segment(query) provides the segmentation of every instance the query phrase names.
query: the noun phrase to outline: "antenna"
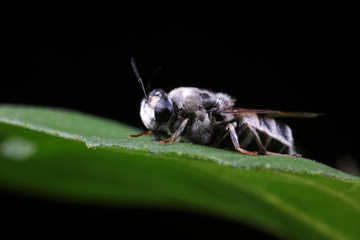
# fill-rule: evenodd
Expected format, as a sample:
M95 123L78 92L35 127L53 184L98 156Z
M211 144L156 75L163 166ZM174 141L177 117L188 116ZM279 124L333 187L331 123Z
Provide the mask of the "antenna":
M137 79L141 86L143 90L146 101L148 101L148 97L145 90L143 82L138 71L134 58L132 56L131 61L131 63L132 67Z
M157 73L158 71L162 69L162 67L160 66L154 70L150 78L148 85L148 93L149 93L151 89L151 85L153 81L154 77Z

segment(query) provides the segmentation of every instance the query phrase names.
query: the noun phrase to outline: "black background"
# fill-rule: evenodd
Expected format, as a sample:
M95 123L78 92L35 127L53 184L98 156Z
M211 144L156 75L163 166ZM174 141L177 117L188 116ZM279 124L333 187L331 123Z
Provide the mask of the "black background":
M228 93L237 98L237 106L255 108L323 113L323 117L312 119L281 119L292 127L297 148L304 156L337 168L340 161L349 162L354 166L359 156L357 149L357 92L355 70L358 66L355 32L351 25L352 19L331 15L285 17L277 21L272 19L241 18L229 21L217 20L177 24L162 22L136 21L132 18L85 16L70 20L60 15L52 18L51 14L19 19L14 25L10 24L3 37L9 41L1 47L6 51L0 99L0 103L16 103L73 109L116 120L144 129L139 116L139 104L143 95L131 68L130 58L135 57L141 75L146 83L157 66L163 68L155 77L153 86L162 88L166 91L182 86L194 86Z

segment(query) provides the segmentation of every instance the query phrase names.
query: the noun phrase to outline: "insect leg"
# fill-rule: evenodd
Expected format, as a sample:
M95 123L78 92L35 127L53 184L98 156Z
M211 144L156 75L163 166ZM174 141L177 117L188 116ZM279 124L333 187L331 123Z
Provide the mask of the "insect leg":
M275 156L273 155L278 156L289 156L298 157L302 157L302 155L300 154L283 154L267 151L264 153L264 155Z
M251 155L259 155L257 154L259 153L255 152L248 151L240 147L237 134L234 127L231 123L228 123L227 126L228 131L229 129L231 139L233 143L235 149L240 152L244 154Z
M148 130L148 131L141 133L137 135L130 135L127 137L131 138L135 138L144 136L148 135L152 133L152 130Z
M278 153L267 151L263 145L259 136L255 129L248 124L246 123L244 123L252 133L255 139L259 149L259 153L263 155L278 156L292 156L301 157L301 155L299 154L284 154Z
M245 122L244 125L248 126L247 127L253 135L257 144L259 149L259 153L265 155L266 155L266 151L267 152L261 141L259 136L255 129L249 125L249 124Z
M186 118L180 125L176 131L174 133L168 140L164 141L160 140L160 143L164 144L172 142L177 139L184 130L186 126L189 119L190 118Z

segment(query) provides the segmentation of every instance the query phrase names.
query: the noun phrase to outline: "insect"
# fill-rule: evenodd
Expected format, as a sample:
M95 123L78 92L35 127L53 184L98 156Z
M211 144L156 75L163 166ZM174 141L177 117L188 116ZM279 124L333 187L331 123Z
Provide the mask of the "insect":
M251 109L234 107L236 100L227 94L193 87L182 87L176 88L167 93L160 89L156 89L146 92L141 78L133 58L132 57L131 62L132 67L137 79L141 86L145 97L141 100L140 115L143 123L149 131L136 135L130 135L131 138L144 136L153 133L156 141L164 144L181 141L221 148L234 149L244 154L251 155L283 155L302 156L296 153L294 146L294 141L290 127L276 120L275 117L314 117L318 115L314 113L296 112L288 112L272 110L267 110ZM161 140L162 135L169 137L167 140Z

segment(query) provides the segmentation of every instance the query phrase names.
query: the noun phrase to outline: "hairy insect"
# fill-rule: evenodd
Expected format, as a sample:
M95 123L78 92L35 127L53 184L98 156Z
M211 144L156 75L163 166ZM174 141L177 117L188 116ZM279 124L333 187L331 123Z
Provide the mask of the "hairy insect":
M284 155L301 156L294 150L294 141L290 127L274 119L274 117L314 117L318 115L314 113L296 112L285 112L281 111L252 109L234 107L235 99L224 93L220 93L193 87L182 87L176 88L167 93L160 89L154 89L149 93L145 91L144 85L137 69L134 59L132 57L131 61L132 67L145 95L141 102L140 115L143 123L149 131L136 135L130 135L129 137L138 137L147 135L153 133L156 140L163 144L181 141L221 148L232 148L244 154L253 155ZM165 136L170 137L166 140L162 140L160 136Z

